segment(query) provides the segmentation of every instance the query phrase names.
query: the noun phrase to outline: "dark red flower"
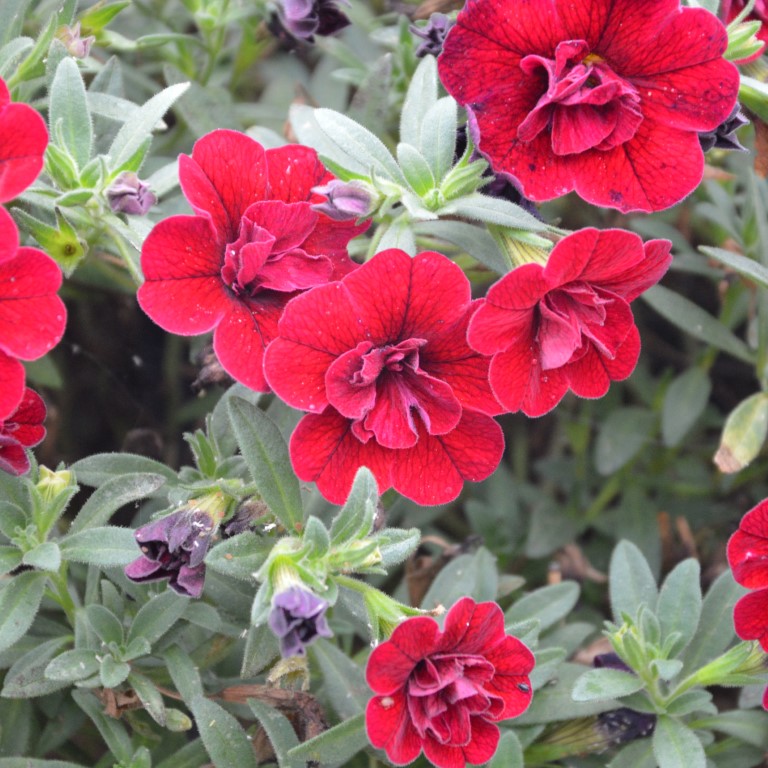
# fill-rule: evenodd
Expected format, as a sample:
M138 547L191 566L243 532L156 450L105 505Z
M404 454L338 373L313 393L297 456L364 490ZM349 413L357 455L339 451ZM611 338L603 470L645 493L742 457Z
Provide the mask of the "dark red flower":
M40 250L28 247L19 247L18 231L6 209L0 207L0 420L6 417L18 406L24 391L24 370L19 360L34 360L45 354L61 339L66 322L66 311L63 303L56 293L62 282L61 271L54 261Z
M423 252L413 258L398 249L383 251L342 281L319 287L291 301L279 323L279 337L267 349L264 372L277 395L294 407L313 412L303 418L292 435L290 449L295 471L301 479L315 481L324 497L339 504L345 500L358 467L366 466L375 474L381 493L391 486L420 504L440 504L457 497L465 480L484 480L496 467L504 450L501 430L490 416L500 411L487 382L488 359L472 351L465 342L466 325L475 307L471 302L469 282L459 267L437 252Z
M493 355L490 367L490 385L502 405L510 411L521 410L529 416L539 416L552 409L569 389L582 397L597 398L605 394L611 380L624 380L634 369L640 352L640 341L629 303L663 276L671 260L670 243L664 240L653 240L644 245L638 235L618 229L601 231L589 227L567 236L554 247L545 266L537 263L523 264L506 275L490 288L485 300L470 322L468 336L470 346L482 353Z
M146 282L138 289L138 301L146 313L165 330L182 335L195 335L214 330L214 349L223 368L236 379L255 390L268 390L262 369L263 350L276 334L277 322L286 303L301 290L339 278L356 267L348 258L346 247L349 240L366 229L368 225L334 221L312 209L311 205L325 200L310 190L333 179L310 148L294 145L266 150L249 136L233 131L218 129L196 142L191 156L179 156L180 185L196 216L173 216L158 223L144 242L141 261Z
M15 411L0 422L0 469L14 475L20 475L26 473L30 467L29 459L24 449L38 444L44 439L46 432L43 426L46 415L46 407L41 397L33 389L25 388L23 392L22 399Z
M700 183L703 173L703 156L697 133L714 129L732 112L740 80L735 66L721 58L727 46L727 33L719 20L705 9L681 8L679 0L576 0L469 0L447 38L438 61L440 77L449 93L466 108L476 144L497 172L507 172L517 179L525 196L536 201L548 200L575 189L586 201L626 211L652 211L666 208L680 201Z
M741 598L734 607L734 622L737 635L746 640L759 640L764 650L768 651L768 499L761 502L744 515L737 530L729 540L727 551L728 561L736 581L743 586L754 591Z
M24 103L11 103L8 89L4 81L0 77L0 203L8 201L16 197L34 181L43 167L43 158L48 142L48 135L44 120L34 109Z
M443 632L429 616L408 618L396 627L390 638L371 651L366 670L367 682L376 695L369 701L366 712L367 733L372 746L385 749L389 760L398 766L411 763L422 751L437 768L464 768L466 763L481 764L489 760L496 750L500 734L496 722L518 716L526 710L533 698L529 675L534 666L534 655L519 639L505 634L503 613L497 604L489 602L477 604L468 596L455 603L446 616Z

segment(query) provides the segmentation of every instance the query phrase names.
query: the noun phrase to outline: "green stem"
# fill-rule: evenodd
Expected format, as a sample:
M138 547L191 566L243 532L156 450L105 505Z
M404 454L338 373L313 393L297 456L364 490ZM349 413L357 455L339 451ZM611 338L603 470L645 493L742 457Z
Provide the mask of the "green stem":
M67 564L63 562L57 574L51 574L50 578L55 590L47 589L47 594L61 607L66 616L70 626L75 627L75 615L77 607L68 589L67 572Z
M144 280L142 274L127 248L125 242L120 234L111 227L106 227L105 234L109 235L111 242L116 248L128 271L137 287L142 285Z

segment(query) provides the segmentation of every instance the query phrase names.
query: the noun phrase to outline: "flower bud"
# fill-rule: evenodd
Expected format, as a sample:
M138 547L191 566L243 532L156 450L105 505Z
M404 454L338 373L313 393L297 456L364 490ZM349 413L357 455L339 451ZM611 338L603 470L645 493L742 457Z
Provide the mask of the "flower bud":
M329 603L301 585L297 584L274 594L268 621L269 627L279 640L282 657L301 656L306 655L306 647L320 637L331 637L333 633L328 626L325 614Z
M93 35L85 37L81 37L81 26L79 21L73 26L65 25L58 30L57 35L66 48L69 53L76 58L82 59L89 56L91 47L96 39Z
M349 18L336 7L335 0L281 0L279 12L277 18L273 19L271 26L278 37L285 37L284 32L293 39L313 44L315 34L326 36L334 34L350 24Z
M423 41L418 46L415 51L415 57L422 58L429 55L437 57L441 53L444 41L448 33L456 22L446 15L441 13L432 13L426 25L422 27L418 27L413 25L409 28L412 33Z
M376 209L378 202L378 195L370 186L362 182L356 181L345 182L335 179L324 185L313 188L311 192L327 196L327 202L311 205L312 209L321 213L336 221L344 221L368 217Z
M713 130L699 134L699 140L703 151L707 152L712 149L716 149L736 151L749 151L741 145L736 134L739 129L750 122L741 112L741 105L737 102L733 110L726 120Z
M74 474L68 470L64 470L54 471L44 466L40 466L39 471L39 478L36 487L40 494L43 501L48 502L52 501L62 492L68 489L74 482Z
M124 213L130 215L144 215L157 202L157 198L146 183L140 180L138 176L132 172L125 171L119 174L105 192L111 209L117 213Z

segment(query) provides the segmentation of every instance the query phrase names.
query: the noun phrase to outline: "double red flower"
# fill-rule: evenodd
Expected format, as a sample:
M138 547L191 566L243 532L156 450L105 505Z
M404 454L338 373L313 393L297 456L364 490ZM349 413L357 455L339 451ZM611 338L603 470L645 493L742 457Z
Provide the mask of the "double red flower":
M443 632L432 618L424 617L409 618L396 627L389 640L378 645L369 656L366 672L367 682L376 695L367 703L366 718L368 737L374 747L385 749L389 760L398 766L411 763L422 751L437 768L465 768L466 763L483 764L494 755L499 741L499 729L494 723L521 715L531 702L532 692L529 675L534 666L534 656L519 639L505 634L503 613L496 603L476 603L466 596L453 606L446 616Z
M180 155L179 174L182 190L197 215L172 216L158 223L144 242L141 261L145 282L138 291L138 301L146 313L165 330L182 335L195 335L214 330L214 350L225 371L244 384L261 392L268 389L262 370L263 350L276 334L278 320L287 302L299 292L341 277L356 267L347 256L347 242L368 226L336 221L314 211L310 204L325 201L311 189L333 179L319 161L314 150L296 144L267 150L243 133L219 129L198 140L191 156Z
M438 61L440 77L449 93L467 109L476 144L497 172L507 172L517 179L525 196L536 201L552 199L575 189L586 201L626 211L656 211L677 203L698 185L703 175L703 156L697 133L712 130L725 120L734 107L740 79L735 66L721 58L727 46L727 32L719 20L705 9L681 8L679 0L514 0L469 0L447 38Z
M640 352L640 340L629 303L663 276L671 261L669 241L654 240L644 244L638 235L621 230L599 230L588 228L567 236L554 247L545 266L537 263L524 264L506 275L490 288L485 300L470 322L468 336L469 345L483 354L493 355L490 367L490 381L494 394L508 411L521 410L529 416L539 416L551 410L570 389L581 397L596 398L606 394L610 381L626 379L634 369Z
M265 373L270 386L288 405L311 412L300 421L289 443L294 470L301 479L316 482L321 493L335 504L345 501L358 467L367 466L375 475L381 493L391 486L420 504L442 504L458 496L464 481L485 479L496 467L503 452L503 436L491 416L501 411L488 385L488 359L467 347L466 326L474 310L468 280L459 267L438 252L423 252L412 258L402 250L385 250L340 281L315 288L290 301L279 324L278 334L265 355Z
M25 388L21 401L15 411L4 419L0 420L0 469L14 475L20 475L25 473L31 468L25 448L32 447L41 442L45 436L45 429L43 425L46 415L46 409L43 401L38 394L29 388Z

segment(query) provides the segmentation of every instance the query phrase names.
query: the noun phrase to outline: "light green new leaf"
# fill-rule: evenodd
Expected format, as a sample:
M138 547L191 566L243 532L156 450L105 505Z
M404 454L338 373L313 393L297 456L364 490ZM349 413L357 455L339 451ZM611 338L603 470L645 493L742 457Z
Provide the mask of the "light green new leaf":
M53 136L60 135L64 143L64 147L81 170L90 160L93 143L93 128L87 103L85 87L75 59L68 57L60 62L51 85L49 111L50 132Z
M727 417L722 433L720 445L714 457L715 464L723 473L735 473L749 465L760 452L768 434L768 394L759 392L742 401Z
M540 632L548 629L567 616L573 608L578 600L580 592L579 585L574 581L564 581L560 583L539 588L519 599L505 612L505 623L510 624L537 619L540 623Z
M653 749L659 768L706 768L706 760L703 745L694 732L678 720L674 718L662 715L658 718L652 741Z
M425 115L420 144L416 145L424 157L438 183L443 179L453 164L455 152L457 129L457 105L453 98L449 96L440 99L433 105L429 109Z
M572 694L574 701L603 701L629 695L643 689L645 684L637 675L617 669L608 668L588 669L576 682Z
M641 604L653 608L656 604L658 597L656 581L646 559L637 546L628 541L620 541L615 548L611 557L609 572L609 585L611 608L614 619L618 624L622 623L622 612L635 617Z
M432 106L437 102L438 94L438 83L436 59L430 56L426 56L422 60L412 76L404 101L400 118L400 140L417 148L422 146L422 132L425 126L425 117Z
M679 633L680 638L669 651L670 656L675 656L692 640L698 628L702 609L702 597L700 585L700 567L697 560L691 558L681 562L669 573L661 589L656 607L656 613L662 629L662 639L674 632Z

